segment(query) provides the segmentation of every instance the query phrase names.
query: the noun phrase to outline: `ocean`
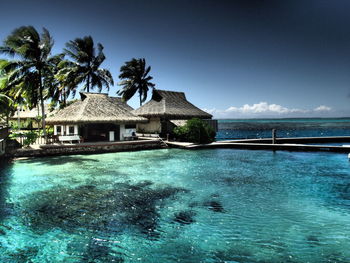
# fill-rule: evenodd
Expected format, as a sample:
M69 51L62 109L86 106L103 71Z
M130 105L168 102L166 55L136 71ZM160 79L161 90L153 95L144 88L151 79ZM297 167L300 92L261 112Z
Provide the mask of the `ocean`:
M274 263L324 263L329 262L350 263L350 164L345 154L257 151L226 149L196 150L163 149L146 151L53 157L18 160L2 165L0 169L0 262L18 263L27 262L50 263L63 262L68 263L97 262L101 263L120 262L171 263L180 262L212 263L223 262L257 263L265 262Z
M322 152L300 152L224 149L185 150L181 149L162 149L145 151L35 158L0 162L0 262L71 263L94 262L104 263L117 262L173 263L177 262L220 263L229 262L252 263L306 263L350 263L350 163L346 154ZM289 119L285 120L220 120L218 136L223 139L257 137L270 137L272 127L277 129L277 133L280 137L350 135L350 119Z
M309 119L302 118L298 119L226 119L218 120L218 130L216 138L218 140L236 139L271 138L272 129L277 129L277 137L311 137L334 136L350 136L350 118L317 118Z

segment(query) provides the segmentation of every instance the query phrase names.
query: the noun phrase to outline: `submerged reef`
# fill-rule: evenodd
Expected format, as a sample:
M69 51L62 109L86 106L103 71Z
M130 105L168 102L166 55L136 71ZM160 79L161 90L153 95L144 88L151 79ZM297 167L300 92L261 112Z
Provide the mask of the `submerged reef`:
M87 245L85 253L82 256L81 263L92 262L106 262L123 263L125 255L122 255L115 252L107 245L103 244L104 243L97 239L91 239Z
M193 211L189 210L190 211L182 211L178 213L175 214L175 216L174 221L184 225L194 223L195 221L194 216L197 214Z
M31 226L34 230L45 230L57 227L67 231L74 231L80 228L86 228L93 231L112 232L120 232L129 227L134 227L143 233L153 235L156 228L159 215L157 207L162 205L162 202L180 192L185 193L187 189L169 186L155 187L152 182L147 181L136 184L124 183L116 183L107 189L97 187L93 185L85 185L74 188L55 188L48 190L35 193L28 198L24 206L24 212L26 216L26 223Z
M224 213L225 211L222 205L219 201L213 200L209 201L208 201L204 203L204 206L208 207L208 209L213 211L215 212Z
M6 261L1 261L4 262L21 262L29 263L34 261L30 260L35 257L38 254L39 250L38 248L34 247L23 247L25 248L20 248L12 252L9 252L4 259L6 258Z

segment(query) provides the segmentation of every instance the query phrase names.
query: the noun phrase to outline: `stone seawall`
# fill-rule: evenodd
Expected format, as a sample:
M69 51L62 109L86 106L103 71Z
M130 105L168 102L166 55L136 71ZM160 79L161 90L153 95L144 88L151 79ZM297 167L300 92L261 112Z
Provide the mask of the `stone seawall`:
M5 154L6 144L6 140L4 139L0 139L0 157L4 155Z
M106 153L110 152L133 151L141 150L158 149L162 148L160 141L156 140L151 140L147 141L146 140L142 141L121 142L115 143L102 143L90 144L86 143L69 145L44 145L37 149L26 148L18 149L9 153L7 153L7 157L34 157L53 156L62 155L85 154Z
M7 138L9 134L9 131L7 127L1 127L0 130L0 158L5 155L6 143Z

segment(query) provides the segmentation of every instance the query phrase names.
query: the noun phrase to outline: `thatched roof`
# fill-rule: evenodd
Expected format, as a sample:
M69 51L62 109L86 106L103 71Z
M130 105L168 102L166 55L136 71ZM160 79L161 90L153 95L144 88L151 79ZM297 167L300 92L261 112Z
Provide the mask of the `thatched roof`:
M134 109L128 105L119 98L115 97L110 97L106 94L100 93L86 93L80 92L81 100L75 102L63 109L59 111L52 117L46 119L47 124L72 124L95 123L111 123L115 122L120 123L128 123L147 122L147 119L135 115L130 112Z
M169 121L175 125L175 126L179 127L183 126L187 124L187 120L171 120Z
M41 116L41 106L39 106L39 115L38 112L38 108L36 107L32 109L25 108L21 108L18 113L18 109L14 114L14 115L9 118L13 120L22 119L33 119L37 118L38 115ZM51 116L57 112L55 110L50 112L49 109L49 105L44 105L45 111L46 116Z
M151 100L139 108L133 111L134 114L144 117L160 117L168 119L188 119L192 118L211 119L212 115L198 108L189 102L187 100L183 92L179 92L160 90L154 90L153 95Z

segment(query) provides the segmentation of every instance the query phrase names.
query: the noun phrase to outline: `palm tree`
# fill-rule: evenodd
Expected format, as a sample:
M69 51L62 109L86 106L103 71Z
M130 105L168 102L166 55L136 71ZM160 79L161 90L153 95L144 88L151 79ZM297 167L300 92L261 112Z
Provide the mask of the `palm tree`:
M66 101L70 94L70 92L73 92L73 97L75 94L77 86L74 83L74 79L69 79L73 62L66 60L62 58L57 60L55 66L52 70L54 74L49 81L50 83L47 96L51 98L51 102L50 105L56 106L58 102L61 108L66 107Z
M2 70L8 75L8 81L6 91L12 94L15 99L24 96L29 104L30 107L36 106L37 102L40 101L42 118L42 125L44 137L46 138L46 129L44 99L45 79L51 75L52 66L56 58L54 57L50 57L53 44L53 40L47 29L43 28L43 31L40 35L33 26L23 26L16 29L4 40L4 45L0 49L0 53L4 54L17 59L9 61L2 60L0 70Z
M154 89L155 85L149 81L154 78L148 75L151 69L149 65L146 69L146 64L145 59L137 59L133 58L132 60L126 62L120 69L121 73L119 77L122 81L117 85L124 86L116 94L121 95L124 101L128 101L137 92L139 93L140 103L140 107L147 98L147 94L149 89L150 88Z
M30 108L37 106L38 102L38 89L36 79L37 75L33 72L27 72L27 74L22 74L18 68L21 63L17 61L0 60L0 67L1 75L0 86L0 91L5 95L12 98L17 104L26 104Z
M14 112L14 107L13 100L9 97L4 94L1 94L0 92L0 117L5 117L6 119L6 123L8 126L9 122L9 118L11 113Z
M74 65L70 65L69 70L70 68L67 78L74 81L74 85L76 86L81 83L85 82L84 89L88 92L95 87L97 87L100 93L104 86L109 90L110 85L115 85L111 74L108 69L99 68L105 59L105 56L103 52L103 48L102 44L98 43L97 46L97 53L95 47L94 42L91 36L86 36L83 38L77 38L73 41L69 41L66 45L65 52L73 61Z

